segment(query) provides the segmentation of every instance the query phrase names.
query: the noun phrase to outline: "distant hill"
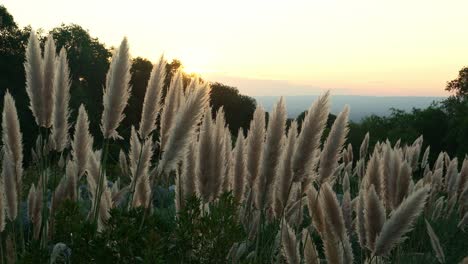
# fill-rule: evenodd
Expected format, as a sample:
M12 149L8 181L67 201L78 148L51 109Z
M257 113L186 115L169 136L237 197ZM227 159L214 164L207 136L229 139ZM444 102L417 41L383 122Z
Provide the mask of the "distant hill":
M429 106L434 102L439 102L446 98L442 97L430 97L390 96L386 97L372 96L340 95L333 95L331 98L331 113L335 114L342 110L345 104L349 105L351 109L350 115L350 119L355 122L359 122L363 118L372 114L382 116L390 115L390 109L393 108L409 111L413 108L425 108ZM285 96L289 117L293 118L297 117L300 113L309 108L311 104L319 95L305 95L303 96ZM255 96L254 98L269 111L271 110L274 103L278 100L279 96Z

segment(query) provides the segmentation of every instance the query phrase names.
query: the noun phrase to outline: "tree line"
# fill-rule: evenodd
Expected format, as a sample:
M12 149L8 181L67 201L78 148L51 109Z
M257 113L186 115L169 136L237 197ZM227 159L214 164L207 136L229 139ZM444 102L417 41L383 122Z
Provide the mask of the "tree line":
M424 138L424 143L431 146L433 155L445 150L451 156L462 158L468 151L468 68L463 68L456 79L447 83L446 90L452 93L449 98L439 103L435 103L425 109L414 109L408 113L394 108L391 114L386 117L371 115L358 122L351 122L347 142L357 146L369 130L371 134L371 147L378 141L390 140L395 143L399 138L403 142L412 142L422 134ZM97 38L91 36L87 30L76 24L63 24L47 32L41 30L37 33L42 36L41 45L44 45L46 34L51 34L56 42L57 51L64 47L67 51L71 75L71 120L75 120L79 104L84 104L89 112L92 133L98 135L100 119L102 111L102 90L114 47L109 48ZM18 111L20 117L25 149L31 149L35 144L34 139L37 135L34 125L32 113L28 108L29 100L25 90L25 75L23 66L26 46L31 27L20 28L4 6L0 6L0 98L7 90L16 98ZM240 127L246 132L252 119L256 104L255 99L239 93L238 89L221 83L211 83L211 92L210 97L214 115L219 108L223 107L229 129L234 136ZM120 134L129 138L131 124L137 124L140 116L148 79L153 66L152 62L145 58L139 57L133 59L131 69L131 78L132 94L129 100ZM178 70L183 70L183 63L175 58L166 67L165 87L167 88L174 73ZM186 84L196 76L183 73L184 83ZM327 127L331 126L336 116L330 114ZM304 117L303 113L297 117L299 125ZM95 138L97 145L103 138ZM30 153L26 152L26 161L30 158ZM116 151L121 146L115 146Z

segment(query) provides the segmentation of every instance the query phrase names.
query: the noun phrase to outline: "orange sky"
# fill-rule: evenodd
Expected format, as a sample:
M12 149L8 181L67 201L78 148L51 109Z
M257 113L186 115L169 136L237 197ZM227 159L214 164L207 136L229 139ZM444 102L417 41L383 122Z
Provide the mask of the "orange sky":
M446 82L456 77L459 69L468 64L468 15L468 0L432 0L364 0L252 1L182 1L64 0L5 0L1 3L6 6L20 26L31 25L35 28L50 29L63 23L76 23L88 29L91 34L110 46L117 45L124 35L129 38L133 56L143 56L154 61L163 53L169 58L180 58L188 71L198 72L207 79L243 87L238 87L242 92L253 95L315 94L327 88L338 94L447 96L444 87Z

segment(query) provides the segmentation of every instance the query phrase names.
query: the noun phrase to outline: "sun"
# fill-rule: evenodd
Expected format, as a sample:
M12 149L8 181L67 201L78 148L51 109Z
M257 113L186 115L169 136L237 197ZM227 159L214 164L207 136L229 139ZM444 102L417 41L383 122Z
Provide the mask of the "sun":
M190 74L194 73L195 74L201 74L211 72L210 68L212 68L211 62L213 57L211 53L207 51L201 50L191 50L180 55L180 60L183 66L185 72Z

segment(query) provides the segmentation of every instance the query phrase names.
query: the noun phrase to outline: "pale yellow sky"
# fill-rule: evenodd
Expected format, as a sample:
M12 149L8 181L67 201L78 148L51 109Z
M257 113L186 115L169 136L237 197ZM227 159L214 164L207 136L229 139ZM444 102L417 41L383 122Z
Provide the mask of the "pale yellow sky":
M396 95L448 95L444 91L445 83L456 77L459 69L468 64L468 0L340 0L278 1L257 0L243 1L151 1L135 0L131 1L85 0L3 0L1 4L5 5L20 26L30 25L48 30L63 23L75 23L89 29L90 33L108 45L117 45L124 35L129 38L133 56L142 56L155 61L163 51L167 58L180 58L188 71L200 72L206 79L225 82L242 83L241 91L251 95L281 95L315 93L327 89L343 94ZM272 89L256 86L271 80L277 81Z

